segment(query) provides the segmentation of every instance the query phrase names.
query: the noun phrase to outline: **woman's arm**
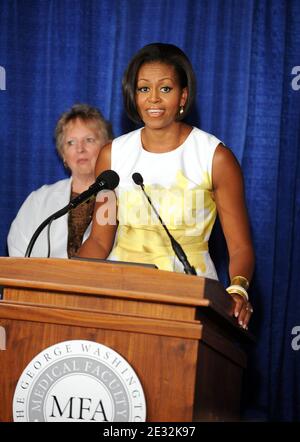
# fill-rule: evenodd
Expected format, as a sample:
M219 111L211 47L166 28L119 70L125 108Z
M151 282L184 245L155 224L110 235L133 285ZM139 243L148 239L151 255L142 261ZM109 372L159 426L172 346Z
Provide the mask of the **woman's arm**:
M218 213L227 244L229 255L229 272L231 280L236 276L243 276L250 282L253 273L255 260L253 247L250 232L248 216L245 202L243 178L241 169L238 162L232 152L227 148L220 144L216 149L213 161L213 167L212 172L214 195ZM241 326L247 327L252 311L252 307L241 295L233 293L232 295L236 303L234 313L238 319Z
M96 200L92 223L92 226L90 235L80 248L77 256L105 259L109 254L113 246L117 227L116 214L117 209L115 193L112 191L101 192L97 195ZM102 173L102 172L111 168L111 142L102 148L96 163L95 174L97 176ZM109 218L109 224L107 221Z

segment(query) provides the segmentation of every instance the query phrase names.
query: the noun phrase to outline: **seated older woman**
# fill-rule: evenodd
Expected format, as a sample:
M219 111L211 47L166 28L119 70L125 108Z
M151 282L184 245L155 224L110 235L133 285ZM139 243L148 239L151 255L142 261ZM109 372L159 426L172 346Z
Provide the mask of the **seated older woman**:
M49 216L69 203L69 201L87 189L95 180L95 164L101 148L113 137L110 123L106 121L98 109L84 104L77 104L62 115L58 121L55 132L56 146L59 154L63 161L65 166L71 173L70 178L62 180L50 185L45 185L31 193L24 202L12 224L8 236L8 250L10 256L24 256L31 237L39 225ZM51 256L65 258L75 255L83 240L88 236L95 200L91 199L88 203L83 204L52 223L50 234ZM41 257L46 257L48 252L47 230L45 228L38 238L30 256Z

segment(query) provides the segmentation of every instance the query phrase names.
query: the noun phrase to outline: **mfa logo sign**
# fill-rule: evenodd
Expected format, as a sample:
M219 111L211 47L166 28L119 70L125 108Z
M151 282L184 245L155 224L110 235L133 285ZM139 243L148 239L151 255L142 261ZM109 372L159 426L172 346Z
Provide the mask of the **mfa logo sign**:
M122 356L110 348L95 342L83 340L61 342L42 351L30 362L21 375L16 388L13 403L13 411L14 421L39 422L61 421L66 422L129 422L146 421L146 407L144 393L140 382L134 370Z

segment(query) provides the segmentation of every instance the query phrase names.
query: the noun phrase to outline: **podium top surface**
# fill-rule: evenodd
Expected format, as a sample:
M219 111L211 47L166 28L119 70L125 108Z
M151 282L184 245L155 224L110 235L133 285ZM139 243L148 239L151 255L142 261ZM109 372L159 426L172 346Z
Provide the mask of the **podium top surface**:
M0 257L0 286L5 287L20 287L34 289L44 289L63 292L83 293L95 295L103 295L120 298L124 297L139 300L146 300L192 306L203 306L212 303L217 304L224 311L229 312L232 305L231 299L220 282L211 279L149 268L136 265L117 264L108 262L97 262L51 258L24 258Z

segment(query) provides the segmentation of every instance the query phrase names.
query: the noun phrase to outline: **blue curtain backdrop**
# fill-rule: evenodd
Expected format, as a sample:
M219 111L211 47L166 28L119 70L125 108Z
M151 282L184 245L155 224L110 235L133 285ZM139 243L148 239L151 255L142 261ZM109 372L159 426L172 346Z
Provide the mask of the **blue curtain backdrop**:
M0 239L0 255L6 255L6 237L10 224L22 202L29 192L45 183L51 183L66 176L63 167L55 153L53 132L58 116L75 102L86 102L100 107L106 117L112 121L117 136L133 128L123 112L121 92L121 78L128 61L139 48L148 43L158 41L174 43L186 51L195 68L198 81L196 106L190 122L222 139L234 151L242 166L245 178L246 194L257 258L256 271L250 292L255 311L251 327L258 343L249 350L249 366L245 380L243 411L246 419L263 420L300 420L300 352L292 349L292 328L300 324L300 191L299 157L300 139L300 80L291 71L300 64L300 4L298 0L84 0L0 0L0 150L1 154ZM226 283L222 253L224 244L215 231L214 253L220 269L221 280Z

